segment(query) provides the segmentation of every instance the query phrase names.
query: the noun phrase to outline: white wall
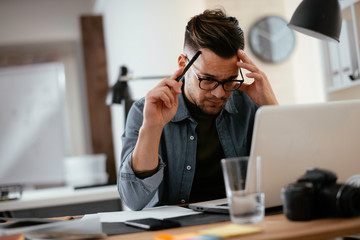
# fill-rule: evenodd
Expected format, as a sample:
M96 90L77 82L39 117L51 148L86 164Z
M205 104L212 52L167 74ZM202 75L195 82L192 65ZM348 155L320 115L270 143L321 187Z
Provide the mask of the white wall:
M77 0L75 1L69 0L0 0L0 44L16 44L58 41L73 40L79 40L80 38L79 24L78 17L82 14L92 12L94 0Z
M203 1L179 0L154 0L150 1L140 0L98 0L95 11L104 15L104 19L109 75L109 81L113 83L117 79L119 66L126 65L133 72L135 76L143 76L162 75L172 74L177 68L177 57L182 53L183 39L183 35L186 24L190 17L201 12L203 8Z
M83 14L92 13L95 0L29 0L0 0L0 46L7 46L8 52L13 51L19 53L26 52L36 53L38 51L56 53L65 66L66 82L66 108L68 147L67 154L72 155L80 155L88 153L91 149L90 141L87 126L87 111L85 99L85 92L81 64L82 60L81 51L81 39L79 17Z
M293 65L291 76L292 75L294 81L295 103L307 103L322 102L326 101L324 81L325 83L325 74L324 69L325 69L323 56L323 42L319 40L297 32L296 31L297 45L293 58L292 66ZM301 2L301 0L294 0L290 1L284 0L285 7L289 20L296 8Z

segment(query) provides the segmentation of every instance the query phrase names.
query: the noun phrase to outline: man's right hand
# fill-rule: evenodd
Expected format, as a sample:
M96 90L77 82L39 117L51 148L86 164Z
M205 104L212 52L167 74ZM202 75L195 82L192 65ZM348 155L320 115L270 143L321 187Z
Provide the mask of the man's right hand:
M161 134L164 127L175 115L178 108L178 96L181 92L181 87L183 83L175 80L183 71L183 68L181 67L169 78L163 79L160 83L147 93L145 100L144 111L143 109L144 120L139 132L139 136L132 157L132 167L135 172L145 172L152 171L157 168L159 163L158 158L158 151Z
M147 93L145 98L144 115L144 119L143 126L148 127L162 128L175 116L178 106L178 96L181 92L181 88L183 83L175 81L176 78L181 75L184 69L185 68L181 67L169 78L164 79L151 90Z

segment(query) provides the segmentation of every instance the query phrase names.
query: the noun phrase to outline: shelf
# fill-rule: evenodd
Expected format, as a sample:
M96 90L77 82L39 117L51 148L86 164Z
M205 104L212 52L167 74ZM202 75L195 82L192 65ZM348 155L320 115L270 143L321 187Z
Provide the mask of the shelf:
M348 99L359 98L359 95L357 91L360 84L360 79L352 81L349 77L350 75L357 76L360 69L360 47L359 43L360 35L360 27L359 23L360 19L360 0L345 0L340 1L342 9L342 26L340 38L340 43L327 43L327 47L325 51L325 59L329 59L326 65L328 77L325 83L325 90L329 100L338 99Z
M341 86L331 87L327 88L327 92L330 93L332 93L340 91L351 88L356 86L360 86L360 79L356 79L358 80L355 80L351 82L345 83L347 84L342 84Z
M359 1L360 0L342 0L344 1L340 1L341 8L344 9L351 6L352 5Z

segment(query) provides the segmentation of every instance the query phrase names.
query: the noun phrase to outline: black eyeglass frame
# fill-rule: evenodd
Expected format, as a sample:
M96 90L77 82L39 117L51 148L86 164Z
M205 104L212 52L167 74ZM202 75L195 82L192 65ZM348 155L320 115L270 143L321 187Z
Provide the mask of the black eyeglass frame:
M203 90L210 91L215 89L221 84L223 88L224 91L229 91L227 92L234 91L240 88L244 81L244 78L242 73L241 68L239 68L239 72L241 76L242 79L240 80L231 80L219 81L215 79L208 79L199 77L196 73L193 68L193 66L190 67L196 78L198 79L199 83L199 88ZM201 86L201 82L205 80L207 81L211 81L216 82L216 83L213 88L207 89L202 88ZM236 88L229 90L227 88L226 90L224 85L230 82L236 82L241 84ZM185 58L189 61L188 57Z

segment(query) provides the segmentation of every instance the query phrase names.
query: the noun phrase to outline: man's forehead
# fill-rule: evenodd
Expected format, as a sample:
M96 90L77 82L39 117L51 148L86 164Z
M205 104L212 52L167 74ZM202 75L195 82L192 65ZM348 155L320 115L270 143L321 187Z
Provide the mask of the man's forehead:
M203 59L203 61L214 61L225 62L229 62L233 61L236 62L238 58L236 54L233 56L229 58L225 58L218 55L209 49L200 49L201 53L200 57L198 57ZM192 55L194 55L193 53Z
M236 55L230 58L224 58L217 55L213 52L208 49L202 49L201 52L202 52L198 59L194 62L194 66L197 70L202 72L203 73L207 73L212 75L218 73L231 74L236 73L238 68L236 64L238 60L237 56Z

